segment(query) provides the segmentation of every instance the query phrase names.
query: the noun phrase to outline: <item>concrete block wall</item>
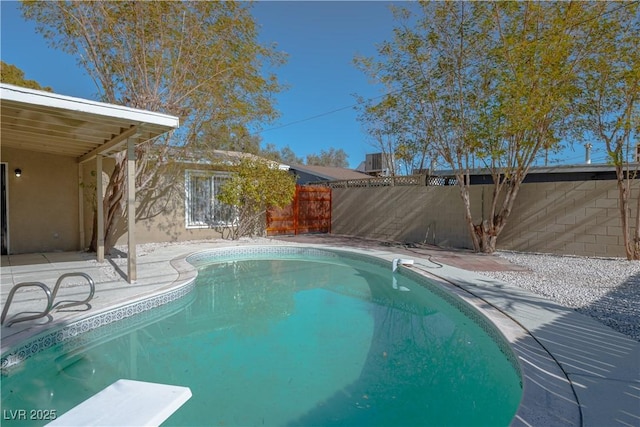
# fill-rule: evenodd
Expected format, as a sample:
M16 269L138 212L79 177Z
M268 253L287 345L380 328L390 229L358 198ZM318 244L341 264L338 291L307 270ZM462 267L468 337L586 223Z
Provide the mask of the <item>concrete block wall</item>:
M499 247L503 249L589 256L602 256L625 257L618 201L618 192L615 181L609 180L541 183L523 184L511 216L499 240Z
M625 257L618 205L618 192L615 181L601 180L523 184L521 188L506 226L498 240L498 249L588 256ZM417 187L333 188L332 233L392 241L429 243L447 247L470 248L472 244L464 217L464 210L458 187ZM486 216L491 199L492 186L471 186L472 213L477 222L483 208ZM634 188L638 191L638 183Z
M332 190L332 233L359 236L387 241L420 242L449 247L471 247L471 242L465 220L462 202L457 187L435 187L408 186L402 187L352 188L337 188ZM479 204L473 214L480 215Z

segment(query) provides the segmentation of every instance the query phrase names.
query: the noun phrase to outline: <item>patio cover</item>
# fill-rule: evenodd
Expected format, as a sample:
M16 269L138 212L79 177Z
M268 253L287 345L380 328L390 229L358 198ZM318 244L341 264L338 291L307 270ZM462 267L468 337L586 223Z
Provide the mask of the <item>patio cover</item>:
M75 157L78 163L78 174L81 181L83 163L92 160L96 161L98 176L102 174L102 157L127 149L128 215L128 280L132 283L136 278L136 260L134 227L130 225L135 223L135 145L146 141L178 127L179 123L178 117L36 90L0 83L1 142L4 146L26 150ZM104 258L104 243L102 210L98 209L98 260L102 262ZM97 180L98 206L102 205L103 192L101 180ZM80 217L82 223L82 189L79 185ZM81 245L84 245L84 231L80 224Z

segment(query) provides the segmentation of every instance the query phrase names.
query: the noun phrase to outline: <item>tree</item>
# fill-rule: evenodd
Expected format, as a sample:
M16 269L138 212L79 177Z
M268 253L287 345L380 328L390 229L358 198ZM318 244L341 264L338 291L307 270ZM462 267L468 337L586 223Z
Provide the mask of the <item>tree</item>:
M348 159L348 154L342 149L335 149L332 147L327 150L321 150L319 154L311 154L307 155L306 160L306 165L328 166L346 168L349 166L347 159Z
M294 152L288 145L279 150L278 150L274 144L268 143L265 147L260 154L264 157L271 160L280 162L288 165L297 164L302 164L304 159L298 158Z
M401 103L411 102L411 98L407 98L395 93L390 89L390 93L386 95L382 101L376 103L360 97L358 101L361 112L357 119L364 125L364 129L368 134L374 147L381 151L386 158L391 158L395 160L388 163L390 175L411 175L418 171L422 172L428 167L427 162L429 158L434 159L435 155L431 152L429 143L425 136L420 134L422 126L412 126L411 109ZM356 63L364 59L359 58Z
M51 87L42 87L36 80L25 79L25 72L13 64L8 64L3 61L0 61L0 81L4 83L10 84L23 87L50 92L53 91Z
M37 30L55 47L75 56L97 85L102 101L180 116L180 130L138 146L136 150L137 159L136 184L140 198L152 200L157 192L166 189L159 178L179 155L180 149L187 153L206 152L212 148L231 149L255 148L255 141L243 137L249 125L275 119L272 96L281 89L274 75L264 75L261 67L265 60L276 66L285 59L272 48L257 43L257 29L249 9L249 4L236 2L62 2L25 1L21 6L25 18L35 21ZM103 209L105 213L105 252L111 248L117 239L119 226L125 213L125 156L120 154L115 156L115 166L107 186ZM140 212L156 214L151 208Z
M432 151L453 171L458 185L473 246L476 251L495 252L497 238L506 225L521 184L537 157L546 150L557 147L565 133L564 121L571 113L570 105L576 94L578 72L584 67L585 54L596 40L593 34L585 30L584 24L597 18L598 9L587 3L543 2L497 2L493 3L441 2L421 2L408 8L395 9L395 17L400 23L394 33L394 39L379 46L379 60L367 58L357 60L358 65L373 78L392 90L377 105L383 112L376 112L386 125L386 133L397 132L420 149L418 153ZM487 169L494 180L488 216L476 220L471 211L470 173L476 161ZM365 108L364 113L367 119L371 117Z
M308 154L306 157L306 165L328 166L348 168L348 154L342 149L336 149L331 147L327 150L321 150L319 154ZM268 143L261 153L265 158L290 165L300 164L299 165L305 164L304 160L296 155L292 149L287 145L278 151L274 144Z
M238 233L235 237L262 235L265 229L266 210L271 207L281 208L287 206L293 199L295 191L295 177L285 170L280 170L273 162L256 158L243 158L235 168L232 176L222 187L218 197L220 201L228 205L235 206L238 210Z
M637 157L640 132L640 48L640 9L637 3L605 3L598 4L602 18L591 24L591 29L598 37L598 43L588 57L589 65L581 75L581 94L577 100L576 105L581 125L579 129L584 140L604 145L610 162L614 165L616 172L620 215L622 228L623 242L627 259L632 260L640 260L640 190L632 186L638 175ZM631 213L635 208L635 224L631 220ZM634 196L636 205L634 209L632 203Z

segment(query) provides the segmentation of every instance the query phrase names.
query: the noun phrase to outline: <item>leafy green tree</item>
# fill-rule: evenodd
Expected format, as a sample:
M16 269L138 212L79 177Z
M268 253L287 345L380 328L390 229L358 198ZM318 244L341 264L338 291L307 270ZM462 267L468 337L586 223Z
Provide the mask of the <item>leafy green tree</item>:
M279 150L278 150L274 144L268 143L262 151L261 154L263 157L289 165L296 164L302 164L303 160L297 156L294 152L288 145Z
M281 89L274 75L262 72L265 61L275 66L283 62L284 56L257 41L258 30L251 14L249 3L233 2L160 1L152 2L127 1L111 2L61 1L52 2L26 1L21 4L24 17L35 22L37 30L55 47L75 56L97 85L102 101L180 116L181 125L177 131L137 147L136 185L141 199L153 199L156 193L165 189L166 183L159 178L183 150L187 156L217 148L235 150L255 146L255 141L242 137L249 134L247 128L276 118L272 96ZM103 208L105 212L105 251L109 250L116 241L125 210L125 155L119 154L108 184Z
M306 165L328 166L348 168L348 154L342 149L336 149L332 147L327 150L321 150L319 154L310 154L306 156ZM266 158L286 164L291 165L299 164L300 165L305 164L304 160L296 155L294 151L287 145L280 150L277 149L274 144L268 143L262 151L261 155Z
M41 90L49 92L53 91L51 87L43 87L35 80L26 79L24 71L12 64L5 63L4 61L0 61L0 81L5 83L37 90Z
M587 59L589 65L581 75L581 95L577 98L576 106L578 111L581 136L585 141L600 144L606 149L608 160L614 165L616 172L620 214L625 252L629 260L640 260L640 189L632 185L638 176L638 165L637 161L640 131L640 10L637 2L619 3L602 2L596 5L600 10L601 19L590 23L590 29L598 36L598 42L591 51ZM632 213L635 209L635 220L632 222Z
M295 177L285 170L280 170L274 162L254 157L244 157L234 169L234 173L222 187L217 199L228 205L235 206L238 210L239 223L236 237L263 235L265 230L266 212L268 208L275 207L281 208L290 204L293 199L295 191Z
M349 166L348 161L348 154L342 149L336 149L332 147L327 150L321 150L319 154L311 154L307 155L306 160L306 165L327 166L347 168Z
M302 158L298 157L292 149L287 145L280 150L280 157L283 163L288 164L302 164L303 162Z
M579 73L585 65L585 55L598 38L584 26L598 18L598 10L590 3L548 2L420 2L394 11L398 23L393 39L378 46L379 59L359 58L355 63L391 92L376 105L364 105L365 122L381 123L385 134L396 135L397 145L415 146L417 153L435 153L439 162L451 169L456 177L473 246L476 251L495 252L497 239L506 224L524 178L538 157L547 150L556 148L566 133L565 121L572 113L570 106L577 93ZM475 218L471 211L470 174L476 163L487 169L494 179L487 217ZM370 109L377 109L372 117Z

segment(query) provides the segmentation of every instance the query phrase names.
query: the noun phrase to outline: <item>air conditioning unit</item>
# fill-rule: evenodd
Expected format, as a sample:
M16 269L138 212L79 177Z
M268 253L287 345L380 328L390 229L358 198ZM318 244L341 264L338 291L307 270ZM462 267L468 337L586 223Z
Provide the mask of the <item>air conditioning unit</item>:
M393 157L383 153L375 153L373 154L367 154L365 162L365 173L370 174L381 175L385 176L390 174L394 170L393 165Z

